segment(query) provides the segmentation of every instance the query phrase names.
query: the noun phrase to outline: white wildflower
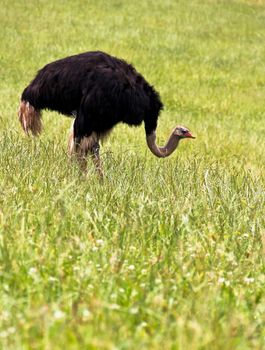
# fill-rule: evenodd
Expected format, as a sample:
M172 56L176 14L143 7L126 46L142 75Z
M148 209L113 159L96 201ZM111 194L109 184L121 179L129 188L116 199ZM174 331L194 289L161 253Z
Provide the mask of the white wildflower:
M35 276L37 272L37 269L34 267L32 267L28 270L28 274L31 276Z
M222 285L222 284L226 286L229 286L230 285L230 281L225 279L224 277L220 277L218 280L218 284Z
M58 281L58 279L52 276L50 276L48 280L50 281L48 282L54 282Z
M109 307L110 310L120 310L120 306L117 304L110 304Z
M54 313L54 315L53 315L56 320L59 320L64 318L65 317L65 313L64 312L60 310L56 310Z
M8 333L10 334L14 334L16 332L16 328L14 327L9 327L7 330Z
M8 337L9 333L6 331L1 331L0 334L0 338L4 338Z
M225 278L221 277L218 279L218 284L224 284L225 280Z
M96 244L99 246L103 246L104 245L104 241L102 239L98 239L97 241L96 239Z
M134 315L138 314L139 310L138 307L133 307L130 309L130 313L133 315Z
M88 309L84 309L82 312L82 316L83 320L87 320L91 318L92 314L91 313Z
M117 298L117 294L116 293L112 293L110 296L111 299L113 300Z
M129 265L128 268L128 270L133 271L135 270L135 266L133 265Z
M246 284L250 284L254 282L256 280L252 277L246 277L245 276L244 281Z
M147 325L148 324L144 321L141 323L140 323L138 327L141 328L145 328Z

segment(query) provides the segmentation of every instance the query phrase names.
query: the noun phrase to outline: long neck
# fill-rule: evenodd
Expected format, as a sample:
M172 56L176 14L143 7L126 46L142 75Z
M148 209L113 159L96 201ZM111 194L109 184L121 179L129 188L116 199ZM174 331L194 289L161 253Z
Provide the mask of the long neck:
M152 133L146 136L147 144L152 153L158 157L162 157L163 158L167 157L173 153L178 146L180 140L181 139L172 132L165 146L161 147L157 146L156 141L156 134L154 130Z

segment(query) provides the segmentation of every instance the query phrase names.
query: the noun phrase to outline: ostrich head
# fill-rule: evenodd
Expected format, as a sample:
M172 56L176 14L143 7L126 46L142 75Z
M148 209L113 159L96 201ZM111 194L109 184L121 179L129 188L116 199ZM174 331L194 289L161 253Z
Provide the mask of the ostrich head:
M177 147L179 143L180 140L186 138L190 138L195 139L195 138L187 128L179 125L175 127L175 128L172 132L165 146L161 147L157 146L156 141L156 132L154 131L146 136L147 144L151 152L158 157L167 157L173 153Z
M177 127L173 130L173 134L177 137L181 139L186 138L193 138L193 139L195 138L187 128L183 126L179 125L180 126L175 126Z

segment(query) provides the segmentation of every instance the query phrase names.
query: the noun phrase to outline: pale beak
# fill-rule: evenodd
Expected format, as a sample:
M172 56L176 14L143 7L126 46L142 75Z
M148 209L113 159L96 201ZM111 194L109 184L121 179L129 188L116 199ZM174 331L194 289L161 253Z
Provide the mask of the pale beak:
M189 132L186 132L188 133L185 133L185 137L187 138L191 138L193 139L197 138L195 137Z

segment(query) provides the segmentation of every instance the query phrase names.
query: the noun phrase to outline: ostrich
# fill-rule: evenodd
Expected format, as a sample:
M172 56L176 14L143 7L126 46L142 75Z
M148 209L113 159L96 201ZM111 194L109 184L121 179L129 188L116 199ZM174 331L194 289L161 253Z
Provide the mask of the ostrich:
M68 150L70 155L76 155L82 168L86 167L86 155L91 154L99 175L103 176L99 153L100 147L98 142L103 140L117 123L122 122L132 126L139 126L144 120L147 144L150 150L155 156L164 158L172 154L178 146L180 140L184 138L194 138L188 129L182 126L176 126L172 132L165 146L159 147L156 143L156 130L158 117L163 105L158 94L154 89L133 66L122 60L100 51L93 51L64 58L48 64L39 70L32 82L25 88L22 94L18 113L20 122L27 135L31 132L34 136L40 134L42 128L41 119L41 110L46 109L53 110L75 118L69 139Z

